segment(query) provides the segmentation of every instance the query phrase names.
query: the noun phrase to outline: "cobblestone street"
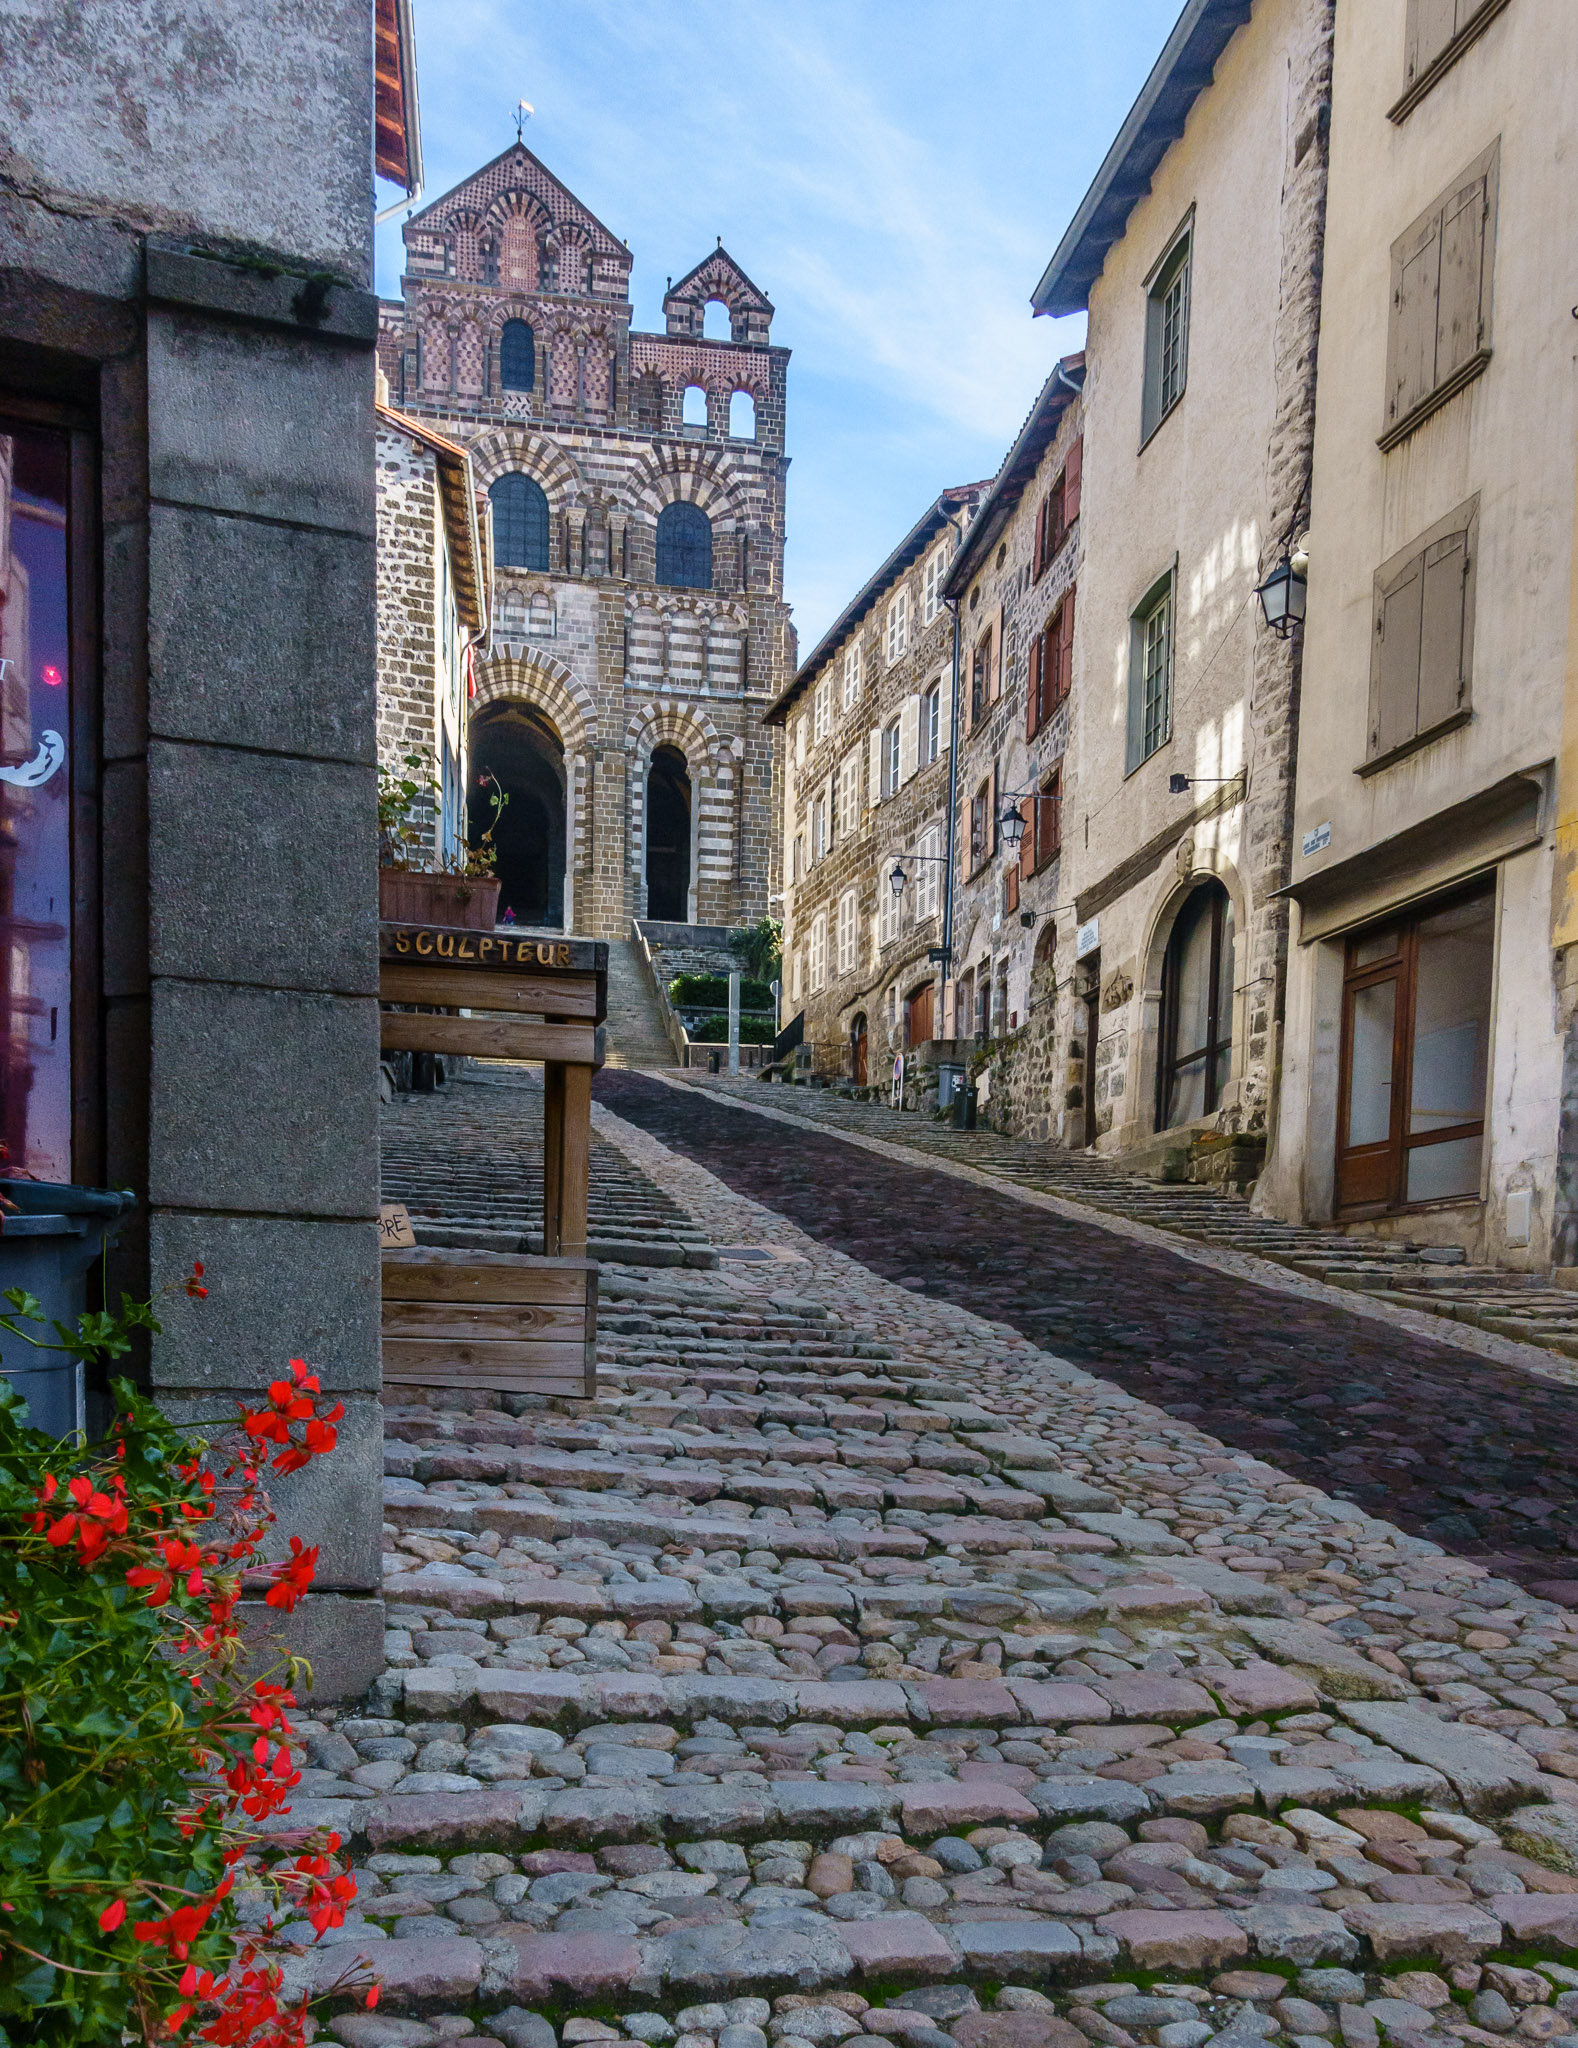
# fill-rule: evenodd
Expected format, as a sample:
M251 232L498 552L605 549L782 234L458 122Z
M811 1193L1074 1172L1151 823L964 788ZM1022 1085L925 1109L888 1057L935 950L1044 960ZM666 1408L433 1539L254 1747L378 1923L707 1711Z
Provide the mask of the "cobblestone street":
M357 1911L301 1969L330 1982L351 1943L376 1952L384 2003L326 2026L346 2048L410 2048L454 2038L528 2048L606 2041L725 2048L901 2042L920 2048L1249 2048L1578 2039L1578 1632L1563 1607L1311 1483L1280 1448L1257 1457L1205 1409L1136 1398L1121 1361L1095 1373L1014 1321L1011 1273L962 1274L978 1299L943 1298L948 1234L913 1235L930 1174L882 1181L861 1158L862 1214L908 1215L886 1254L856 1229L850 1149L634 1079L605 1080L597 1134L718 1250L717 1269L604 1264L597 1403L448 1395L386 1410L388 1669L362 1706L308 1723L308 1768L292 1817L345 1835L362 1889ZM1094 1228L1076 1253L1094 1335L1122 1270L1129 1291L1164 1273ZM1247 1287L1212 1357L1262 1339L1283 1303ZM1354 1316L1371 1375L1394 1346ZM1169 1280L1196 1330L1217 1311ZM1156 1350L1152 1309L1132 1340Z
M1170 1250L1116 1238L1105 1228L1039 1213L1002 1190L944 1180L924 1166L852 1151L838 1139L631 1075L602 1076L601 1100L886 1278L1015 1328L1041 1345L1315 1484L1531 1584L1578 1580L1578 1390L1314 1300L1276 1294L1186 1261ZM867 1123L917 1123L866 1111Z

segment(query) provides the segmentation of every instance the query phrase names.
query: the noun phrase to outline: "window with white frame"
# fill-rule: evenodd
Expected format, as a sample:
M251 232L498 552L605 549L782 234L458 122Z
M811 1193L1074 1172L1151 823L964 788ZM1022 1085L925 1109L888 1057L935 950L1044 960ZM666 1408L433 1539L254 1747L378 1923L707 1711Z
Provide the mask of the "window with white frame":
M907 651L909 598L907 590L899 589L889 604L886 621L886 660L890 665L903 657Z
M853 751L845 756L838 772L836 830L839 837L846 838L855 835L859 831L861 814L861 761L858 751Z
M837 916L837 973L841 976L852 974L857 966L858 901L856 890L850 889L839 900Z
M808 739L808 719L802 716L797 722L795 737L795 757L797 765L803 765L806 756Z
M896 793L901 783L901 722L896 720L884 731L881 751L882 773L882 797L886 799Z
M842 704L845 711L851 710L860 697L862 688L862 653L860 644L856 641L846 649L843 660L842 681Z
M938 547L927 562L923 578L922 624L929 626L943 608L943 589L946 577L947 552L945 547Z
M812 924L809 945L809 985L813 994L825 986L827 978L828 923L826 912L817 915Z
M921 766L928 765L941 757L941 709L942 693L940 682L923 696L920 709L919 752Z
M818 743L827 737L831 729L832 717L832 676L824 675L817 683L813 697L813 743Z
M813 799L810 809L811 858L813 865L823 859L828 849L828 804L824 795Z
M940 902L942 870L940 828L930 827L918 841L915 881L915 910L917 921L936 916Z
M880 901L879 928L881 943L886 946L898 938L901 929L903 913L903 894L892 889L890 878L894 866L903 864L890 860L884 862L879 871L879 897Z

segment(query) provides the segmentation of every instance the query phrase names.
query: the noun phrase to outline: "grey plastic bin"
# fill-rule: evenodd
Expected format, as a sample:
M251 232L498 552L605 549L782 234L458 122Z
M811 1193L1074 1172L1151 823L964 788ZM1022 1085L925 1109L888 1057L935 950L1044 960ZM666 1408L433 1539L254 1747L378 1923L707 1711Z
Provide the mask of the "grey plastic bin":
M45 1319L37 1334L52 1340L51 1321L73 1326L86 1307L87 1274L135 1199L131 1194L66 1184L0 1179L0 1190L17 1208L0 1212L0 1290L22 1289L39 1298ZM29 1423L56 1438L86 1427L86 1395L82 1362L63 1352L36 1349L23 1340L0 1332L0 1373L27 1402Z

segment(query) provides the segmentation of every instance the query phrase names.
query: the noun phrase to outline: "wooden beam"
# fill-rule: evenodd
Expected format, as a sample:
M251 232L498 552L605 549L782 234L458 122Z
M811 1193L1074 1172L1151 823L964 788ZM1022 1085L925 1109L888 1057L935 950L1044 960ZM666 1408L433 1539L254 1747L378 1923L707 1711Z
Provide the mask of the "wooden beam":
M475 1305L457 1302L385 1299L382 1325L387 1338L471 1341L511 1341L552 1344L567 1340L583 1343L586 1317L584 1294L581 1300L554 1304L507 1302Z
M557 1341L513 1342L505 1340L472 1341L436 1340L385 1335L382 1345L386 1370L397 1366L407 1372L418 1370L451 1378L460 1368L477 1375L496 1369L534 1370L569 1376L585 1373L585 1347L581 1341Z
M425 1051L520 1060L578 1064L585 1072L589 1092L590 1072L597 1063L595 1026L588 1024L496 1020L387 1011L380 1012L380 1045L384 1051Z
M472 969L385 959L380 964L380 999L385 1002L420 1003L502 1012L524 1012L546 1017L597 1021L597 991L595 975L555 977L484 969Z
M448 1301L484 1304L506 1302L555 1305L585 1303L597 1269L592 1263L551 1260L523 1254L489 1254L470 1251L419 1247L382 1254L382 1287L385 1300Z

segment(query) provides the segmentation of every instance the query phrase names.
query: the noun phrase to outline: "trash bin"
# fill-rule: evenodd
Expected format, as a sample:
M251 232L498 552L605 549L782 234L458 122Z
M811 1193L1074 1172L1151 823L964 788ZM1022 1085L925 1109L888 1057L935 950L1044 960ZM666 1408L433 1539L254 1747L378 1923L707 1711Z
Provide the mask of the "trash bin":
M972 1084L959 1086L955 1091L952 1102L953 1127L962 1130L974 1130L977 1126L977 1109L978 1099L976 1086Z
M966 1070L962 1063L952 1062L940 1062L937 1069L938 1079L938 1111L951 1109L964 1082Z
M38 1298L45 1318L37 1333L53 1342L53 1320L73 1327L86 1306L86 1275L135 1199L131 1194L64 1184L0 1179L0 1190L16 1209L0 1212L0 1290L22 1289ZM85 1389L82 1362L65 1352L36 1349L22 1340L6 1335L0 1341L0 1373L27 1403L29 1423L56 1438L86 1427Z

